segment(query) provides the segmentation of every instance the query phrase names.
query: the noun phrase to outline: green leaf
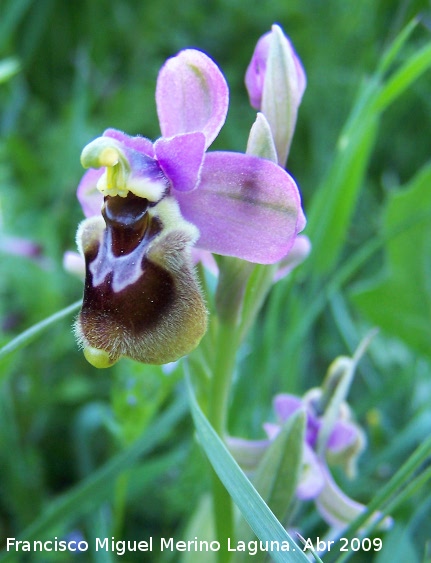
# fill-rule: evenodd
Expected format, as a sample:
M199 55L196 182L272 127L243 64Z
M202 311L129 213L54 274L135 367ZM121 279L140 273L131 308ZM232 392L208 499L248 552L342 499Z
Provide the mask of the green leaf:
M306 417L305 411L299 410L291 416L265 454L258 467L253 482L256 489L279 520L283 522L294 497L298 482L302 464L302 448L304 440Z
M379 70L380 74L383 74L390 69L396 58L404 45L410 37L412 33L416 28L419 22L419 18L413 18L401 31L384 54L380 62L379 66Z
M385 563L389 561L409 561L409 563L419 563L419 561L415 547L415 539L409 535L409 531L404 528L406 527L399 525L401 526L396 526L386 535L382 544L382 550L378 552L375 561L378 563Z
M431 164L420 171L408 186L390 197L383 214L383 235L387 238L384 267L377 277L356 287L352 294L353 301L368 318L388 333L397 336L418 351L428 355L431 354L431 248Z
M333 267L345 242L346 233L350 222L363 181L378 129L378 119L371 107L377 87L375 78L363 90L354 107L350 118L340 136L335 157L327 175L313 200L308 217L308 225L306 233L312 241L312 253L308 262L310 267L314 267L318 272L327 272Z
M185 541L193 541L196 537L200 539L209 541L214 535L214 526L212 508L212 500L210 495L204 495L201 499L184 533ZM217 555L215 552L209 551L202 551L199 555L199 563L216 563ZM189 551L182 554L181 559L181 563L196 563L196 556L193 551Z
M258 465L253 481L253 485L279 521L284 522L294 499L302 464L302 454L304 439L306 419L306 411L299 410L291 416L283 427L277 437L268 448ZM248 526L240 526L237 535L239 539L248 541L253 539L254 535ZM266 554L262 552L254 555L254 562L259 563L266 560ZM247 561L249 557L246 552L235 558L235 563Z
M308 562L307 558L300 547L296 544L273 514L251 483L244 474L208 421L201 410L197 402L189 380L188 388L191 410L199 440L215 471L252 529L261 541L278 541L280 546L284 546L289 552L271 551L271 557L275 562L284 563Z

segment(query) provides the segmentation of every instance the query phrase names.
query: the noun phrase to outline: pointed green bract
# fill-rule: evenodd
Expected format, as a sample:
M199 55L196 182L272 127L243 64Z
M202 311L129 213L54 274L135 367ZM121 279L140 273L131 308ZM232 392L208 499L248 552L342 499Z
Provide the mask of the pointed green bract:
M271 443L260 462L253 479L253 485L276 517L283 523L288 511L292 506L302 466L302 454L305 430L306 416L305 411L301 410L294 414L285 424L275 440ZM248 525L239 526L238 538L247 541L252 540L254 536ZM234 563L246 562L249 556L245 553L235 556ZM258 563L266 560L266 554L262 552L254 555L254 561Z

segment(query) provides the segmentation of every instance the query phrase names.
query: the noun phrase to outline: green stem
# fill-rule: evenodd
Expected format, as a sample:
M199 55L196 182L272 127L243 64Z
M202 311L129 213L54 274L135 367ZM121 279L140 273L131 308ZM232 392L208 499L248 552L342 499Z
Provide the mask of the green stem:
M274 269L261 266L256 266L232 259L224 258L220 263L220 276L215 300L218 318L215 322L216 333L211 385L208 400L208 419L215 432L223 439L227 432L229 405L229 396L235 367L238 348L256 316L272 284ZM213 472L212 481L214 522L217 539L223 547L227 545L228 538L233 538L234 530L233 508L231 497L215 472ZM229 561L231 554L222 549L218 553L218 559L220 563Z
M214 366L209 407L209 419L216 432L223 438L227 428L227 422L229 395L231 383L235 367L238 342L238 328L237 323L233 323L220 322L216 342L216 354Z
M218 327L218 333L216 343L216 352L211 389L208 418L213 428L222 439L226 433L229 401L229 394L236 361L236 355L238 344L238 327L236 322L221 322ZM223 547L227 545L228 538L233 538L233 511L232 502L229 494L214 470L212 477L213 501L213 508L217 538ZM230 560L229 553L223 548L218 553L219 563Z

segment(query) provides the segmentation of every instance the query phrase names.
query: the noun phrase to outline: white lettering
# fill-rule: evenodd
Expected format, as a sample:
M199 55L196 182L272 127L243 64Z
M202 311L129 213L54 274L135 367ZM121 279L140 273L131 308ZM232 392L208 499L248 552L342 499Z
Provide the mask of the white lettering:
M303 551L304 551L308 549L314 550L314 547L311 539L309 537L304 544L303 547Z
M89 546L87 545L89 544L85 541L83 540L79 542L77 547L79 551L87 551ZM75 550L76 552L76 549Z
M100 549L104 549L107 551L109 546L108 545L108 538L104 538L103 541L99 538L96 538L96 551L98 551L100 547Z
M169 538L167 542L165 538L161 538L160 547L161 551L164 551L164 549L170 549L172 552L174 548L173 545L173 538Z

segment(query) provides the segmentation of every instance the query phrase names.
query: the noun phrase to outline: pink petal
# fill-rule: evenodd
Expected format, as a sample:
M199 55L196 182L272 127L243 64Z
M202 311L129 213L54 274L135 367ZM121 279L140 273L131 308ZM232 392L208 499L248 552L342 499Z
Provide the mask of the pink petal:
M85 216L89 217L100 214L103 201L103 196L97 189L97 183L104 171L103 169L89 169L82 178L77 189L77 197Z
M300 196L294 180L279 166L269 161L252 156L237 153L215 152L206 155L203 166L201 183L194 192L175 192L175 196L179 203L183 216L198 227L200 235L197 246L218 254L233 256L257 263L267 264L276 262L286 255L293 243L297 234L297 225L300 208Z
M43 253L42 247L38 244L30 240L24 238L12 236L4 235L0 233L0 251L8 254L36 259L41 258Z
M170 181L174 189L183 192L193 190L197 185L200 179L200 170L203 162L205 150L205 137L203 133L198 132L179 135L169 138L161 138L154 145L156 157L163 171Z
M276 414L278 420L283 423L289 419L295 412L303 407L303 403L302 399L292 395L288 394L279 394L274 398L273 403L274 410Z
M206 148L212 143L224 123L228 108L228 89L225 79L217 66L208 56L201 52L193 49L182 50L177 56L168 59L160 71L158 76L156 92L156 101L161 130L163 137L170 137L183 133L201 131L206 137Z
M339 420L335 425L333 430L330 436L327 444L327 448L334 452L340 452L344 450L353 444L358 440L358 428L353 424L346 421Z
M297 100L301 101L306 85L306 77L304 69L300 60L289 38L285 36L279 26L274 25L271 31L265 34L258 40L251 60L246 72L245 79L246 87L249 95L250 103L255 109L260 110L262 106L262 99L266 72L272 37L275 33L279 33L283 40L285 49L290 55L294 64L294 73L290 72L290 77L295 86Z
M263 113L270 125L280 165L284 166L286 161L296 122L298 110L306 84L306 77L301 62L296 53L291 42L284 34L279 26L273 24L272 31L261 37L257 44L245 77L246 86L248 91L251 105Z
M107 129L102 135L113 138L121 142L125 146L136 151L143 153L151 157L155 157L154 156L153 142L146 138L141 136L137 136L133 137L126 134L118 130L114 129Z
M264 82L266 71L267 61L270 45L272 32L268 32L260 38L257 43L249 65L246 71L245 80L246 87L249 95L250 105L255 109L260 110L262 102L262 98Z

